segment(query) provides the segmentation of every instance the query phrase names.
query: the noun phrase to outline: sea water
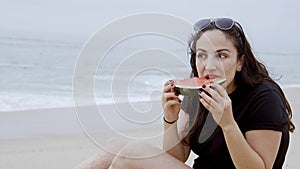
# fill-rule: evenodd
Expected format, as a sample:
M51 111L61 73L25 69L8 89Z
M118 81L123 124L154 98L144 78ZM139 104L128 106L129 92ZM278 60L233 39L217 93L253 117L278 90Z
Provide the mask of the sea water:
M42 32L27 32L9 31L1 30L0 37L0 49L1 53L0 62L0 111L3 112L47 108L68 107L73 106L73 75L78 57L81 57L80 52L89 38L72 35ZM191 70L189 66L189 58L186 43L171 38L158 35L144 35L129 38L113 46L100 60L94 76L94 96L97 104L108 104L119 100L133 102L140 101L159 100L165 81L172 79L188 77ZM300 85L300 53L292 51L287 53L280 52L256 51L254 50L256 55L266 66L270 71L271 76L278 80L277 82L284 87ZM99 42L100 45L106 42Z

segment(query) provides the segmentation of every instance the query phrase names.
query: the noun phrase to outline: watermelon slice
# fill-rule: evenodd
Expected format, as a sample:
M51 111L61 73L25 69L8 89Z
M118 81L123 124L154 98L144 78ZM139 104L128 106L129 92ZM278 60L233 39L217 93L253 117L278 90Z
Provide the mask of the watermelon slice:
M187 78L182 80L174 80L174 82L175 88L174 88L177 93L181 95L192 96L198 95L198 91L203 89L202 88L203 84L204 84L209 87L212 81L212 79L208 79L204 77L201 78L195 77L191 78ZM223 80L217 81L217 83L222 84L227 80L225 79L221 79Z

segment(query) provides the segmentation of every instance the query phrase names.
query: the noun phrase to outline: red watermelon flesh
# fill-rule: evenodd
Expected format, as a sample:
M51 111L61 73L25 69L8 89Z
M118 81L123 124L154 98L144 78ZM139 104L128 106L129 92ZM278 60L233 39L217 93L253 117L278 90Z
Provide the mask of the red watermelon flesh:
M194 77L192 78L188 78L181 80L174 80L175 90L178 94L185 95L189 95L191 96L198 95L198 91L203 89L202 88L202 87L205 83L205 86L210 86L211 82L214 80L203 77L203 78ZM226 80L227 79L223 79L219 81L216 82L220 84L221 84L225 82Z
M204 77L202 78L194 77L192 78L188 78L181 80L176 80L174 81L174 85L178 87L191 88L201 88L203 85L204 83L207 87L212 81L211 79L208 79Z

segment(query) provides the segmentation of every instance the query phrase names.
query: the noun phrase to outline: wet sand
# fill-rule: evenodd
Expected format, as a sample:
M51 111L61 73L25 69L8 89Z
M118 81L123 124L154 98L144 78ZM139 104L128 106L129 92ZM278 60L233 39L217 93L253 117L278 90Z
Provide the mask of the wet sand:
M79 123L78 116L73 108L63 108L25 111L21 112L0 112L0 168L7 168L14 169L25 168L36 169L40 168L49 169L72 168L97 152L103 143L108 139L112 137L122 137L141 138L158 147L161 147L161 142L162 126L161 119L151 125L143 127L137 128L133 125L122 129L123 122L117 124L108 124L103 121L95 120L95 114L89 113L95 109L91 107L80 107L88 113L79 115L82 123ZM291 134L291 141L284 168L289 169L293 169L298 167L300 163L300 137L298 125L300 122L300 88L285 88L285 92L292 106L293 112L293 120L297 127L295 132ZM115 111L114 105L103 105L100 110L104 112ZM187 162L191 165L195 156L192 154ZM116 131L110 127L116 125ZM98 130L91 130L94 126ZM111 120L107 118L106 122ZM91 124L87 123L91 120ZM141 102L136 105L141 105ZM85 133L83 128L86 129ZM159 108L157 111L161 111Z

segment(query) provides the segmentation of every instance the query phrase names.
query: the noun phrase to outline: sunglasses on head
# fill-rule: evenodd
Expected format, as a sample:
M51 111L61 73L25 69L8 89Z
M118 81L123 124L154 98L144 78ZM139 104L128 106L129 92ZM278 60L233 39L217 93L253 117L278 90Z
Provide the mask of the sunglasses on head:
M215 25L218 29L226 31L231 29L235 24L242 30L242 28L239 24L239 23L229 18L218 18L214 19L205 19L199 20L199 21L195 23L193 27L195 32L198 32L203 30L209 25L212 23L215 24Z

